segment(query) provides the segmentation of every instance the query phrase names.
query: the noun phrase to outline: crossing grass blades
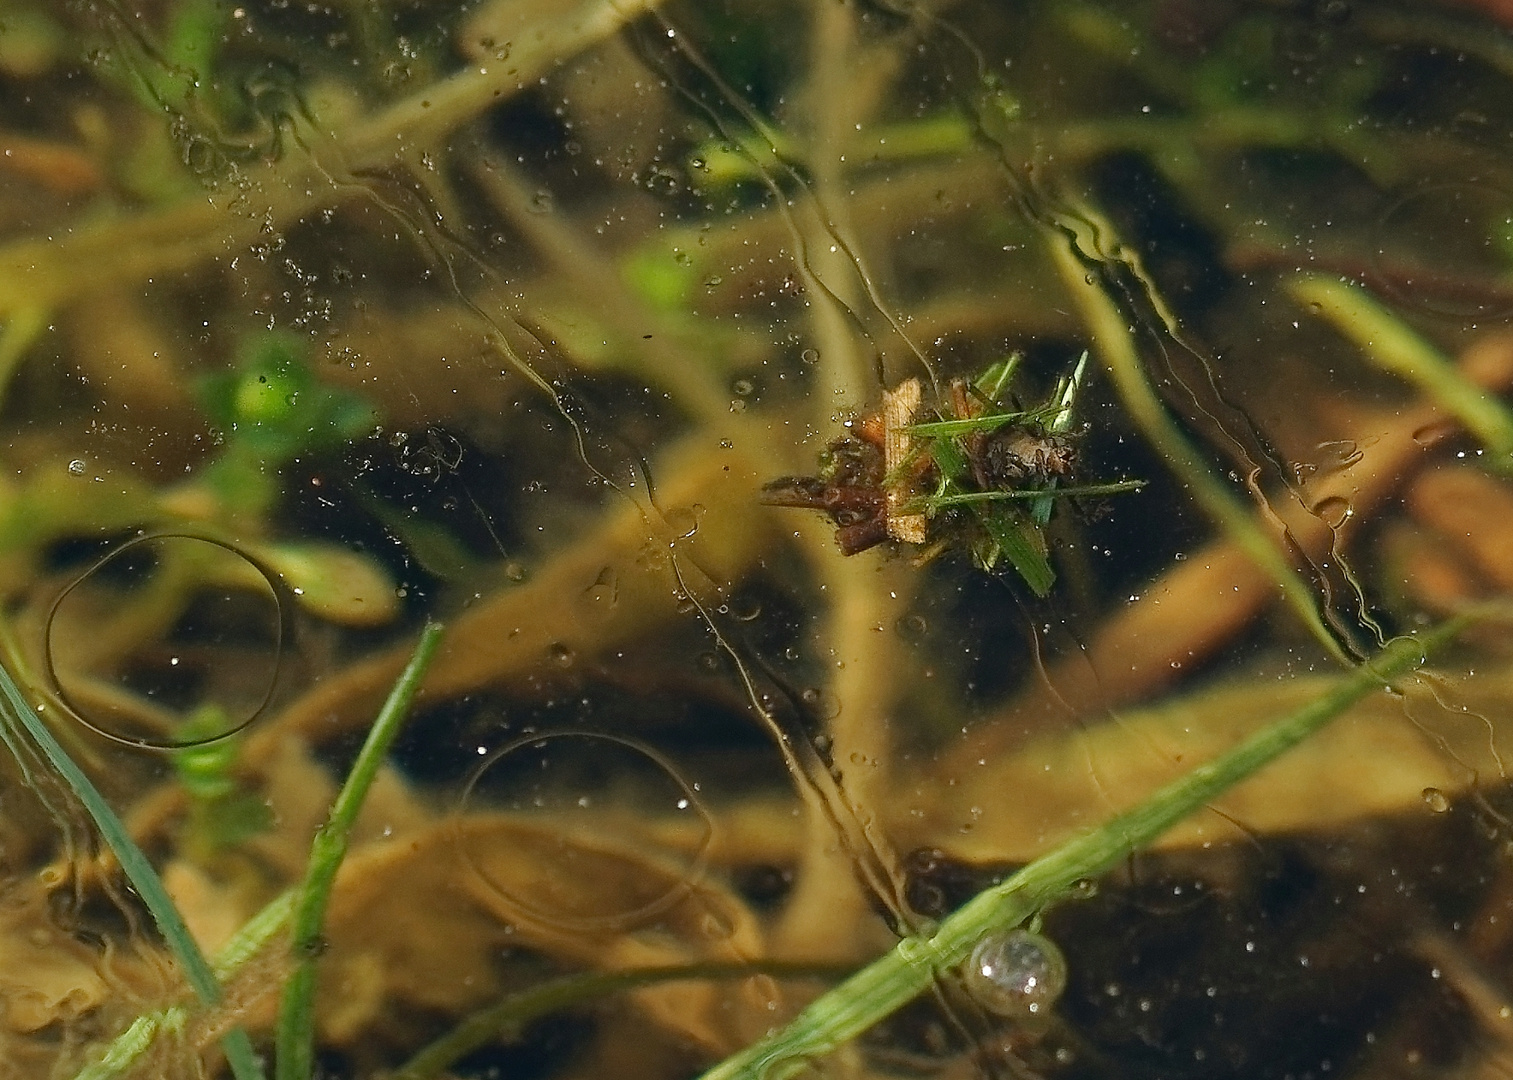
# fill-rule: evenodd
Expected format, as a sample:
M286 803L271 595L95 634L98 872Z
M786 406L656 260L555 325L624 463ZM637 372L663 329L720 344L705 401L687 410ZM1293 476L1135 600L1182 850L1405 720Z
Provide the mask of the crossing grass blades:
M1058 498L1107 496L1139 489L1145 481L1129 479L1103 483L1077 484L1079 449L1073 410L1087 370L1088 354L1084 351L1070 375L1062 377L1045 401L1030 410L1013 407L1011 384L1023 358L1017 353L988 367L975 380L952 379L935 420L918 421L924 391L915 377L885 392L881 409L848 422L848 431L828 444L818 476L783 477L765 485L764 503L825 511L837 526L836 541L843 554L851 556L891 540L916 545L921 564L955 546L967 549L978 567L990 572L1007 563L1039 597L1047 595L1055 581L1045 532Z

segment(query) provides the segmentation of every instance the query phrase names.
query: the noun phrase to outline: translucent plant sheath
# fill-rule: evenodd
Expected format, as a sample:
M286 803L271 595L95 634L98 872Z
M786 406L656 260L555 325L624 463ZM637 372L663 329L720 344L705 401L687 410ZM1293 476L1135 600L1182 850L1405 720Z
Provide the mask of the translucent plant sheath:
M139 1017L110 1043L99 1057L75 1074L74 1080L108 1080L125 1074L149 1048L160 1033L181 1031L189 1017L189 1011L181 1004ZM213 958L213 970L218 980L224 983L245 963L265 947L287 925L297 894L291 889L278 895L238 930Z
M926 990L932 982L960 965L984 934L1014 927L1070 892L1077 881L1096 875L1161 834L1332 721L1354 703L1423 665L1429 652L1451 640L1471 619L1459 616L1422 635L1397 638L1314 702L1266 727L1216 759L1201 765L1155 793L1148 801L1029 864L1002 883L984 890L943 921L934 935L906 937L893 950L811 1004L785 1028L729 1058L704 1074L703 1080L784 1080L803 1071L812 1060L834 1051Z

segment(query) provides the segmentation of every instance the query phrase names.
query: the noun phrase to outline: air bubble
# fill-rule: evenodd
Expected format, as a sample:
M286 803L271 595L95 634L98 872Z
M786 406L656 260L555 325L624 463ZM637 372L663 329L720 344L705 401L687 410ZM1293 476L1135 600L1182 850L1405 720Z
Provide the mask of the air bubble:
M1317 9L1317 17L1323 22L1337 26L1342 25L1349 20L1352 14L1351 4L1345 0L1327 0Z
M815 717L825 721L833 720L840 715L841 710L839 701L834 695L812 686L801 691L799 698Z
M1099 895L1099 883L1093 878L1082 878L1073 883L1071 890L1071 898L1078 900L1086 900L1094 898Z
M65 588L53 604L44 633L45 672L52 689L74 719L107 739L139 747L178 749L208 744L245 728L265 710L278 685L290 611L275 574L228 543L184 534L159 534L132 539L118 546Z
M1416 444L1422 447L1428 448L1435 445L1458 432L1459 426L1457 421L1447 419L1434 422L1416 429L1412 433L1411 437Z
M548 658L556 666L562 668L568 668L572 666L576 658L575 651L565 643L555 642L548 647Z
M1059 948L1045 936L1016 928L1005 933L991 933L982 938L974 948L963 970L963 981L968 992L985 1009L1000 1016L1021 1017L1047 1013L1066 987L1068 974L1066 962Z
M1330 529L1340 529L1353 514L1353 509L1349 500L1341 497L1327 497L1314 506L1313 513L1325 523Z
M666 512L665 521L676 537L684 539L694 536L698 530L701 517L705 509L702 504L696 503L689 507L673 507Z
M1440 790L1433 787L1425 787L1421 793L1424 802L1431 812L1438 814L1446 812L1450 806L1450 799Z
M581 607L584 613L590 616L603 618L611 614L618 607L618 575L612 567L605 566L601 569L592 584L586 587L581 594Z
M620 736L588 731L563 731L523 737L507 745L483 762L467 783L459 808L459 853L514 918L575 931L632 928L664 912L687 896L703 875L713 834L713 822L693 787L667 758L646 744ZM532 838L531 871L522 872L523 859L500 858L496 848L483 846L487 831L473 832L462 821L505 814L522 827L521 838ZM680 855L639 862L622 853L646 850L645 821L660 818L678 822ZM584 888L584 874L599 874L593 888ZM707 924L704 932L715 935L725 933L718 924ZM618 844L617 822L632 831Z
M807 365L813 365L818 363L820 358L819 352L812 348L806 348L801 352L800 357L801 361Z
M1325 459L1319 463L1332 471L1347 469L1359 463L1364 456L1360 446L1355 440L1343 439L1320 442L1317 447Z
M682 176L676 169L662 164L653 164L647 171L645 186L652 192L666 196L676 195L682 189Z

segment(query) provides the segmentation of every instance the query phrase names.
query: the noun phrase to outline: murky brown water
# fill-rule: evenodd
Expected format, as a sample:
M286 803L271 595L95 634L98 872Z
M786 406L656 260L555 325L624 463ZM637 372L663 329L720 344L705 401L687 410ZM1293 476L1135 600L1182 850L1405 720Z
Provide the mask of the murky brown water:
M1066 989L1022 1011L957 975L814 1067L829 1076L1489 1077L1507 1069L1513 952L1505 717L1513 686L1501 598L1513 584L1513 331L1513 15L1493 3L645 3L18 3L0 17L0 563L6 667L151 860L202 948L212 956L266 903L303 878L313 837L427 618L448 627L419 699L365 805L327 913L316 1016L319 1075L692 1077L785 1022L816 995L997 880L1324 693L1387 641L1482 603L1477 620L1433 660L1047 913L1041 931L1066 957ZM269 1054L280 987L296 960L282 935L229 968L223 1005L203 1010L75 794L9 713L0 804L0 1077L229 1076L216 1040L238 1024ZM184 1015L128 1065L98 1062L131 1021L175 1004ZM1009 975L1057 980L1033 938Z

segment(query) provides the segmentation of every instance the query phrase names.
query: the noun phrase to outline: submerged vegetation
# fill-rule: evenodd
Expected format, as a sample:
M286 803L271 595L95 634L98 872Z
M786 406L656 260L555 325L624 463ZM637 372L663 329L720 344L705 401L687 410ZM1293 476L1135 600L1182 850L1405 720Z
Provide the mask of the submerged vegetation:
M1513 1056L1513 876L1509 757L1513 392L1513 30L1492 1L1108 0L1069 3L581 0L339 3L9 0L0 12L0 741L0 1077L669 1077L1467 1077L1499 1074Z
M1071 376L1060 381L1048 400L1037 409L1000 411L1020 358L1017 354L990 367L975 380L953 379L950 388L950 416L932 422L914 423L923 391L916 377L884 393L882 410L854 422L855 433L839 437L826 449L822 476L782 478L765 485L766 503L824 510L837 526L836 541L843 554L853 555L889 540L925 545L924 561L949 548L958 533L979 567L990 572L1002 561L1010 565L1037 596L1046 597L1055 579L1043 532L1057 497L1109 495L1140 488L1141 481L1059 487L1074 476L1076 445L1071 437L1073 405L1088 363L1085 351Z

